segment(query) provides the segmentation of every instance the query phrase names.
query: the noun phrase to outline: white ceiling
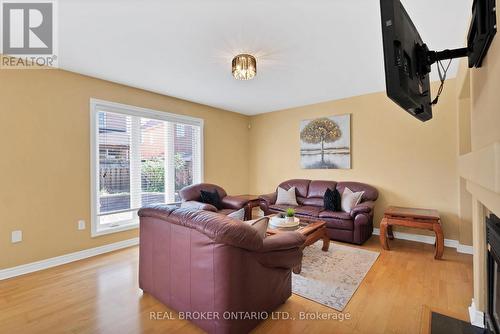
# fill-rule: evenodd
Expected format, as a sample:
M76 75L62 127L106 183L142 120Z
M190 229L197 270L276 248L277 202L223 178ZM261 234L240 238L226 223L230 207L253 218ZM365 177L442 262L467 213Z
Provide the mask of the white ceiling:
M379 0L173 0L59 0L59 66L64 69L228 110L250 115L385 90ZM422 37L431 49L439 49L463 47L471 9L472 0L402 0ZM258 73L255 79L248 81L236 81L231 74L230 64L233 56L242 52L254 54L257 59ZM450 77L454 77L457 69L453 66Z

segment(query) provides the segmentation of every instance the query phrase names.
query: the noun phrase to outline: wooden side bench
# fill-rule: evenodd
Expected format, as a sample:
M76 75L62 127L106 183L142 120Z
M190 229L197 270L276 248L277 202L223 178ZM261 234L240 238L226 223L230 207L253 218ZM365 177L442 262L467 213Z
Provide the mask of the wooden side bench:
M380 243L385 250L390 250L387 238L394 240L392 229L393 226L402 226L429 230L434 232L436 236L435 251L434 259L441 259L444 249L444 238L442 230L439 212L435 210L408 208L391 206L386 209L380 227Z

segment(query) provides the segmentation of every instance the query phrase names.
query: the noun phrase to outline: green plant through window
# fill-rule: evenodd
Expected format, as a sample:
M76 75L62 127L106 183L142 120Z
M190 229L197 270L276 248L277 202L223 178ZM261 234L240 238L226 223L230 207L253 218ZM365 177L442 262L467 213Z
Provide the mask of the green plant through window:
M165 193L165 163L163 159L156 158L142 161L141 175L142 173L142 192L152 192ZM180 153L175 153L174 158L174 166L176 175L186 167L186 162ZM177 184L177 177L176 182Z

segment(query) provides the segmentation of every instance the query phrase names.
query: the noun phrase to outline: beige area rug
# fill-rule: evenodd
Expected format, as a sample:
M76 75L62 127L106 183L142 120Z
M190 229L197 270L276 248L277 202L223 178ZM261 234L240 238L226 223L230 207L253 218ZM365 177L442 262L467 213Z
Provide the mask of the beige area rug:
M328 252L321 251L322 242L318 242L304 249L304 254L301 273L297 275L293 273L292 282L292 289L293 293L327 306L339 311L343 310L370 269L378 257L380 253L372 251L346 246L334 243L330 243L330 247Z

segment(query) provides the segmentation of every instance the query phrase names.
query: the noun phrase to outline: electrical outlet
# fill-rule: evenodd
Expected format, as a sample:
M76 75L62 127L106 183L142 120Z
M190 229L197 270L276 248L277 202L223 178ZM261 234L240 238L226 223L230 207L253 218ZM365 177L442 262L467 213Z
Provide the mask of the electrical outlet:
M86 226L86 224L85 220L79 220L78 223L78 230L85 230Z
M17 231L12 231L11 236L11 242L13 243L17 243L22 241L22 231L20 230L15 230Z

